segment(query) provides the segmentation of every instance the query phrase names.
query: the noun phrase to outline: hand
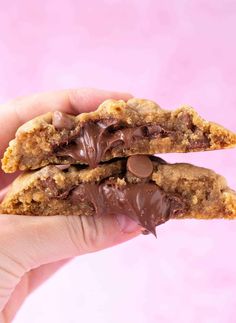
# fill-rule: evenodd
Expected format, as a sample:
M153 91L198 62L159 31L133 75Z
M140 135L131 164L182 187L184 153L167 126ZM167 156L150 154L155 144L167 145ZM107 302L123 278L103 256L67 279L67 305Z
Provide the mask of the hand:
M106 215L102 217L70 216L55 216L49 217L6 215L0 215L0 322L10 322L25 299L33 290L48 278L70 259L76 256L110 247L128 240L140 234L140 227L126 216L121 215L117 217ZM36 116L51 111L60 110L69 113L76 114L93 110L104 100L110 98L127 100L130 96L129 94L111 92L89 89L67 90L53 93L39 94L16 100L0 106L0 155L1 157L9 142L14 136L16 129L23 123ZM7 190L6 187L15 175L6 175L0 172L0 201Z

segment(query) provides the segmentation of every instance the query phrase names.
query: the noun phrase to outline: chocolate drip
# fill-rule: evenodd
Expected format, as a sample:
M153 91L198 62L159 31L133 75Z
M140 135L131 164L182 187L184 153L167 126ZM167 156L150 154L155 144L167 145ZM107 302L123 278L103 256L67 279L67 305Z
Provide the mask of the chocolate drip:
M152 183L127 184L119 187L114 181L110 180L101 184L89 183L79 185L72 193L71 197L72 203L77 203L84 202L91 203L97 215L110 214L124 214L128 216L148 231L156 235L155 227L165 222L177 212L179 213L183 212L184 204L179 197L173 195L169 195L162 191L156 184Z
M61 147L56 156L69 156L75 160L89 165L90 167L95 168L104 157L107 151L117 146L121 146L121 149L129 149L132 145L134 141L140 138L151 138L159 136L164 137L171 133L171 132L158 125L149 125L130 128L123 128L119 121L114 119L108 119L103 121L93 122L86 122L81 129L81 130L76 139L70 144L64 147Z

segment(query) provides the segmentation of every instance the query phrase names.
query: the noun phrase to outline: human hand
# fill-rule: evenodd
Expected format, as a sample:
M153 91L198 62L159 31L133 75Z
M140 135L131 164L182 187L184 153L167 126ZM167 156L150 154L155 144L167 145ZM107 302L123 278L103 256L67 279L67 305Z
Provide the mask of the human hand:
M55 216L49 217L6 215L0 215L0 322L10 322L25 299L30 293L73 257L100 250L126 241L138 235L141 230L140 226L124 215L117 216L105 215L101 217L71 216ZM66 90L52 93L38 94L25 98L18 99L0 106L0 154L1 157L9 142L14 136L16 130L20 125L38 115L51 111L59 110L69 113L76 114L93 110L104 100L110 98L126 100L130 98L130 94L112 92L90 89L82 89L78 90ZM0 202L7 190L7 186L16 175L6 175L0 170Z

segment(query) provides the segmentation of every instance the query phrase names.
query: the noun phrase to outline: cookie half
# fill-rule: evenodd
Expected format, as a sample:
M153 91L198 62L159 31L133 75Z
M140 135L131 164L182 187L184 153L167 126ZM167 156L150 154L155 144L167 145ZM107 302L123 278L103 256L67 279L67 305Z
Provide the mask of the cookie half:
M217 124L203 120L192 107L185 106L173 111L163 110L155 102L133 98L126 102L119 100L108 100L101 104L95 112L85 113L75 116L68 115L60 112L49 113L38 117L21 126L17 131L15 139L11 141L2 161L2 167L5 172L10 173L19 170L37 169L50 164L88 164L94 168L102 161L106 161L118 157L125 157L138 154L156 154L174 152L190 152L220 149L234 147L236 143L236 135Z
M30 215L90 215L103 216L120 213L125 214L135 220L144 228L150 232L155 233L156 226L170 219L180 219L187 218L204 219L223 218L232 219L236 218L236 193L228 187L225 179L211 170L183 163L169 164L157 157L142 156L138 155L103 164L94 169L84 168L80 166L53 165L47 166L37 171L28 171L16 179L0 207L2 213Z

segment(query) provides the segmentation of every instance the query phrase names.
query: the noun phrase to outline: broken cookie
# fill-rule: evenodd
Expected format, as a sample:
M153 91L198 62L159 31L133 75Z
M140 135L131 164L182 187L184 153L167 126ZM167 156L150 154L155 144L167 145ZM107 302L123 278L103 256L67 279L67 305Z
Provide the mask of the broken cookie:
M147 231L155 234L155 227L171 219L178 219L189 218L204 219L223 218L232 219L236 218L236 193L228 187L225 179L211 170L183 163L169 164L161 158L137 155L102 164L93 169L77 165L50 165L36 171L28 171L18 177L15 181L0 207L1 212L7 214L40 215L90 215L103 216L120 213L125 214L134 220Z
M114 158L140 154L154 154L174 152L188 152L221 149L236 146L236 135L217 124L203 120L191 107L184 106L174 111L163 110L158 105L151 101L133 98L127 102L112 100L108 100L102 103L95 112L83 113L77 116L73 116L60 112L49 113L38 117L21 126L16 133L16 138L11 141L2 161L2 167L4 171L10 173L19 170L37 169L47 165L54 164L64 165L71 164L84 164L94 168L101 162L110 160Z

